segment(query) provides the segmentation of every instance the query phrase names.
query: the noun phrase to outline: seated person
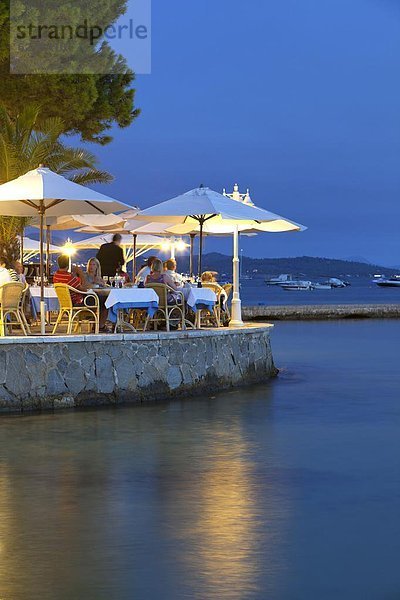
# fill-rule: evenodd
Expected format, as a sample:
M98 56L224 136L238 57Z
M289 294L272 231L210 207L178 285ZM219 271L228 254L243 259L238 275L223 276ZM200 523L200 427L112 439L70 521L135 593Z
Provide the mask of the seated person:
M212 283L220 287L216 280L216 275L218 275L218 273L214 271L206 271L202 273L201 278L202 283Z
M7 267L8 263L6 257L2 256L0 256L0 286L6 283L9 283L16 280L12 278L10 272ZM18 277L17 280L18 282Z
M219 273L212 271L206 271L202 273L201 278L202 283L206 284L208 283L212 284L212 287L216 294L218 294L220 298L220 303L221 309L225 310L225 304L227 300L227 295L224 289L216 280L216 276Z
M150 274L153 261L158 258L155 256L149 256L145 261L144 265L141 268L137 274L135 278L135 284L139 284L141 281L145 282L148 275Z
M177 295L174 295L173 291L180 291L184 288L181 286L176 284L175 282L169 274L163 270L163 262L157 258L153 260L150 274L147 277L145 282L146 284L157 283L168 285L172 290L169 295L168 302L177 300Z
M16 260L14 260L11 264L11 268L9 269L11 276L13 280L18 281L24 284L25 286L26 282L26 278L24 272L23 266L20 261ZM16 275L16 280L15 278Z
M164 262L164 272L170 275L173 280L176 284L181 286L183 283L181 275L176 272L177 264L175 259L170 258Z
M81 291L87 291L87 287L85 283L85 276L81 269L77 267L74 268L74 274L68 271L69 259L66 255L60 255L57 261L59 267L53 277L53 284L62 283ZM71 298L74 306L80 306L83 302L84 299L82 295L71 291Z
M106 287L106 285L103 280L101 274L101 268L99 260L93 257L89 259L87 265L87 269L85 274L85 278L86 284L89 288L94 285L101 287L101 288Z
M94 258L90 258L87 264L87 270L85 274L86 287L90 289L93 286L97 286L100 288L105 288L107 287L102 278L101 273L101 267L100 263L97 258L92 257ZM99 329L102 331L104 331L107 321L108 315L108 311L105 305L106 298L103 294L98 294L100 310Z

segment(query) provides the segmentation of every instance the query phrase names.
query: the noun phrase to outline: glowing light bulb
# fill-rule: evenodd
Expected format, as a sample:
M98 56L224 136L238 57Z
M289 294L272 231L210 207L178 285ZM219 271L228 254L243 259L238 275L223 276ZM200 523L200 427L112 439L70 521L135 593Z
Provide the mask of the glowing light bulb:
M186 245L184 241L182 240L178 240L175 244L175 249L178 251L184 251L186 247Z
M76 250L71 240L69 238L62 248L63 254L69 257L73 256L76 252Z

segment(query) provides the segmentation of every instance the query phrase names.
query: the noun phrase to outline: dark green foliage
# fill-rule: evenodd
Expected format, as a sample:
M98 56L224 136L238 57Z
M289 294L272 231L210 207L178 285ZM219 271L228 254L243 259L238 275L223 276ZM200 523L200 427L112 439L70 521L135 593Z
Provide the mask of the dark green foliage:
M43 114L49 117L62 117L66 133L80 133L83 140L106 144L112 139L106 132L115 124L123 128L129 126L138 115L140 110L134 108L135 91L132 87L135 75L127 67L123 57L116 55L104 41L93 47L93 60L104 67L104 72L115 73L110 75L96 74L73 74L74 67L79 61L81 54L79 45L67 44L66 55L71 72L66 74L50 74L54 66L52 62L52 53L44 50L32 57L32 68L35 63L48 73L20 75L10 74L9 37L10 33L9 18L9 0L0 0L0 100L11 116L16 116L28 104L40 104ZM66 23L74 21L81 23L85 16L95 14L99 23L114 23L125 10L126 0L104 0L100 1L90 0L68 3L52 2L45 0L37 3L13 0L13 10L26 14L32 12L42 11L49 23L61 18Z

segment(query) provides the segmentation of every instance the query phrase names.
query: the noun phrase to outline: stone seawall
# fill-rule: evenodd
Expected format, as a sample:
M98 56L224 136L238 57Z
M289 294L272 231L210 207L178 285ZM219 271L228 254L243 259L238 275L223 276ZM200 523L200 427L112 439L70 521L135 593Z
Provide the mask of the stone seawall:
M210 391L214 392L230 387L264 381L276 374L270 344L270 324L235 329L205 330L184 332L128 334L124 335L52 337L0 338L0 411L20 411L152 401Z
M245 321L284 320L317 320L371 318L400 318L400 304L380 304L374 305L334 305L272 306L265 305L259 306L247 306L243 307L243 317Z

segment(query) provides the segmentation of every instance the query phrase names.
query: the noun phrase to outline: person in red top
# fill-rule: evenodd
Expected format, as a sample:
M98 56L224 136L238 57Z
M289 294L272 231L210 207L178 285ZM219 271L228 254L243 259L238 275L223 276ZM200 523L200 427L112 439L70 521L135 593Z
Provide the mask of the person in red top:
M58 259L58 269L53 277L53 283L61 283L66 284L78 290L86 291L86 287L83 282L84 280L79 277L79 272L76 268L76 274L73 274L68 271L69 262L69 258L64 255L60 255ZM77 306L81 305L83 302L83 296L80 294L71 292L71 298L74 305Z

